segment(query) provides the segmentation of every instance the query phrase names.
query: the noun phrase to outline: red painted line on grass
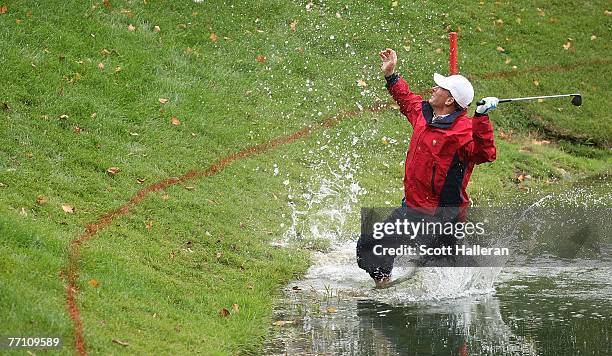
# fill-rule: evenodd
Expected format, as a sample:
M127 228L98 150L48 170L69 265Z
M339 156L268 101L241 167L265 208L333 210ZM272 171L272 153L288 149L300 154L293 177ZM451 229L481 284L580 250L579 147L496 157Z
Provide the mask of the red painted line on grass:
M363 111L347 111L326 119L321 122L303 128L291 134L275 138L264 143L247 148L218 160L204 170L193 170L179 177L169 178L146 187L138 192L125 204L104 214L94 223L87 225L84 233L70 242L68 264L66 274L67 279L66 300L70 317L73 322L76 351L81 355L86 355L86 346L83 334L83 326L76 300L78 292L77 282L78 272L78 262L80 254L80 247L95 235L106 227L117 217L128 214L133 207L137 205L151 193L166 189L171 186L186 182L197 178L214 176L227 166L236 160L253 156L297 140L320 129L332 127L344 119L358 115ZM388 103L381 103L362 110L368 112L379 112L387 107Z
M64 275L67 279L66 294L66 299L69 315L73 323L76 351L81 355L87 355L86 346L83 334L83 326L79 309L76 301L78 293L77 279L78 275L78 264L81 246L99 232L108 226L115 218L128 214L133 207L137 205L151 193L166 189L171 186L186 182L197 178L214 176L227 166L236 160L253 156L295 141L323 128L333 127L344 119L356 116L364 112L378 112L390 107L390 103L379 103L363 110L346 111L328 118L320 122L303 128L291 134L275 138L261 144L249 147L213 162L206 170L192 170L179 177L172 177L148 186L138 192L126 203L118 208L108 211L95 222L86 226L84 233L70 242L69 249L68 264ZM583 66L595 65L612 63L612 60L594 60L564 65L555 65L531 68L531 69L496 72L469 77L473 79L489 79L500 78L538 72L567 71Z

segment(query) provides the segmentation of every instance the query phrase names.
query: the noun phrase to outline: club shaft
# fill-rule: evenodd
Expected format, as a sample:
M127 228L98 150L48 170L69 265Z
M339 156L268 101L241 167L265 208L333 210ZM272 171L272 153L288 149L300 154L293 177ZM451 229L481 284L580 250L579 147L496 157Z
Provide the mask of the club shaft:
M561 94L559 95L540 96L526 97L518 98L500 99L499 102L507 102L520 101L524 101L542 99L552 98L565 97L576 96L581 94Z
M575 93L573 94L561 94L557 95L539 96L528 97L516 98L500 99L499 102L500 103L508 102L523 101L542 99L554 98L563 97L569 97L580 96L580 94ZM485 101L481 100L477 102L477 105L483 105Z

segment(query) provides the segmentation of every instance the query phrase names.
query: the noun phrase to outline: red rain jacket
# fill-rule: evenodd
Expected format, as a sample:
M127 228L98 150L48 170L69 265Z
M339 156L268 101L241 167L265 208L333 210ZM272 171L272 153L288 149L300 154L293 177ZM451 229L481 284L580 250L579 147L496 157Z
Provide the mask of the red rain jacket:
M395 74L387 79L387 88L400 107L400 111L406 116L413 128L413 132L405 162L404 188L406 205L412 208L417 208L434 215L440 207L458 207L459 218L464 218L469 204L469 199L466 190L474 165L486 162L493 162L496 158L496 151L492 126L487 115L476 114L474 118L467 117L467 110L458 111L432 123L433 113L431 105L420 96L412 92L404 79Z

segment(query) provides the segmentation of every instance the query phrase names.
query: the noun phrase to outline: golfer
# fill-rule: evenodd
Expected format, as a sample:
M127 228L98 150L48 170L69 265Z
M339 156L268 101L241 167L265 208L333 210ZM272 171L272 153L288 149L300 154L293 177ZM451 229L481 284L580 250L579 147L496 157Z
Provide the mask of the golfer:
M484 104L477 106L475 116L470 118L467 114L467 109L474 97L474 91L470 82L461 75L444 76L436 73L433 78L436 85L432 89L431 99L427 100L412 92L407 82L395 71L397 56L395 50L387 49L380 52L382 63L381 68L386 80L386 87L399 106L400 111L412 125L413 131L405 161L405 172L403 181L404 195L401 208L396 209L387 220L391 220L400 216L437 216L446 221L462 221L466 216L469 200L466 190L473 169L476 164L494 161L496 157L493 130L487 113L496 108L499 100L493 97L483 98ZM374 254L374 246L384 244L395 245L399 242L392 239L375 240L369 235L362 233L357 246L357 257L359 267L367 271L374 280L377 287L384 287L390 280L394 260L394 256L382 256ZM444 236L445 241L429 241L430 246L453 244L452 237Z

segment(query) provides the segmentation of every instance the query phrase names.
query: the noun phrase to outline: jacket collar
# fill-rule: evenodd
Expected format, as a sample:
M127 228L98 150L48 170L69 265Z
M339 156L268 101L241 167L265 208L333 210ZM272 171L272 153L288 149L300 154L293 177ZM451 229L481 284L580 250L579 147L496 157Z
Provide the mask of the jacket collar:
M433 109L428 101L422 101L422 113L428 125L434 126L434 127L446 129L450 127L458 117L462 115L466 111L464 110L456 111L453 113L446 116L434 123L432 122L433 116Z

